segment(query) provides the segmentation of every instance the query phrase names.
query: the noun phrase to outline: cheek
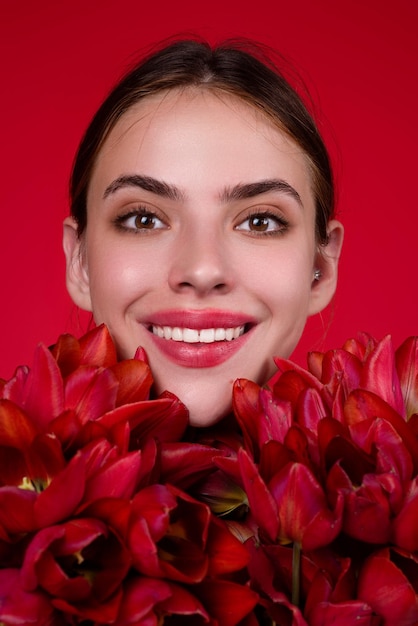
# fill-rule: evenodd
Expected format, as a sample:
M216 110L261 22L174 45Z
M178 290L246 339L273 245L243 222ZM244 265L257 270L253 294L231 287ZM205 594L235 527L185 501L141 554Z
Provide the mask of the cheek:
M106 322L109 316L113 317L119 315L134 300L140 297L149 289L155 279L155 273L152 268L157 266L148 258L142 260L137 251L126 246L114 247L103 245L93 247L88 257L88 270L93 311L96 322Z
M302 306L301 314L303 313L309 301L311 291L314 253L310 246L304 246L302 244L295 255L295 248L288 249L284 247L276 254L271 254L267 257L259 258L255 255L252 259L249 278L260 297L264 299L267 305L275 312L285 316L287 311L294 313L294 307Z

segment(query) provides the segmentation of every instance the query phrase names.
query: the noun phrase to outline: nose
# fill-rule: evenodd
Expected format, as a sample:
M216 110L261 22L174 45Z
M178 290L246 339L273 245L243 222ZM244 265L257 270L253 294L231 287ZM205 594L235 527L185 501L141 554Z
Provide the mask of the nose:
M188 232L177 245L171 262L169 274L169 285L174 292L193 292L200 297L215 293L221 294L229 292L233 284L233 269L225 240L221 236L203 229L199 231Z

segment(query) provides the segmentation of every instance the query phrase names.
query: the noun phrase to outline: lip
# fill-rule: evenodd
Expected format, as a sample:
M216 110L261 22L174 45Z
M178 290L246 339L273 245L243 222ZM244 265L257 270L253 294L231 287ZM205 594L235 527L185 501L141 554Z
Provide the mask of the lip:
M173 362L180 366L192 368L210 368L221 364L230 358L240 350L247 341L257 320L238 312L214 310L168 310L155 313L150 320L143 324L150 330L150 337L157 349ZM211 343L189 343L164 339L154 334L151 329L152 325L177 327L199 330L210 328L228 328L246 325L246 332L239 337L230 341L219 341Z
M211 309L202 310L192 309L185 309L183 310L169 310L157 312L144 322L147 326L155 325L164 326L175 326L200 330L207 328L234 327L244 325L256 325L256 320L252 317L239 312Z

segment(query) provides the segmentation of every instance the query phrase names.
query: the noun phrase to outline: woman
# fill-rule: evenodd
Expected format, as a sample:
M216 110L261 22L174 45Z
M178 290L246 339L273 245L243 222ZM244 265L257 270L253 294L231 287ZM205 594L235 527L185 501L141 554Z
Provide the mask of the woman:
M206 44L188 39L174 43L146 59L122 80L98 111L86 133L76 158L71 183L71 216L64 222L64 246L67 262L67 286L73 300L81 308L92 311L95 322L107 324L122 359L132 357L139 345L146 350L154 376L157 393L167 388L187 404L192 425L206 426L219 420L230 410L232 382L241 376L263 384L274 371L273 355L288 357L297 344L308 316L320 312L334 296L344 228L334 217L332 176L327 152L314 123L297 94L268 62L232 43L212 49Z

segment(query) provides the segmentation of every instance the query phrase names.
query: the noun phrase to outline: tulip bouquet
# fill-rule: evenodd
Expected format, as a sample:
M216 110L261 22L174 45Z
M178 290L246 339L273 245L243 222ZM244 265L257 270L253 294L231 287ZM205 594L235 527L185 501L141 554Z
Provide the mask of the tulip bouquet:
M418 338L410 338L395 353L389 337L379 342L363 334L337 351L309 354L307 371L284 359L276 359L277 372L264 388L248 380L236 380L233 391L233 415L210 429L190 429L186 407L169 392L150 399L153 379L144 354L140 349L133 360L119 361L107 329L100 326L78 340L68 334L60 337L54 348L38 347L32 368L20 367L9 381L0 381L0 625L77 625L154 626L183 624L218 626L292 625L297 626L359 625L412 626L418 623Z

